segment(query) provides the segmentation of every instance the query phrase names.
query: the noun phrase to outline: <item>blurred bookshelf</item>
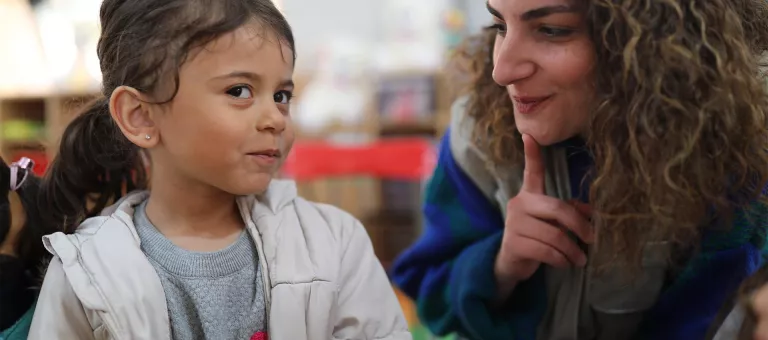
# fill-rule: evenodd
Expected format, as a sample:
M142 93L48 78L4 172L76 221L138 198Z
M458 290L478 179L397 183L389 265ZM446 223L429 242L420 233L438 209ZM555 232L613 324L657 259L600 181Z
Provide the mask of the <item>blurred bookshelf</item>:
M9 159L17 159L23 156L28 157L36 161L38 174L42 174L49 160L53 157L61 136L68 123L74 118L84 104L88 102L97 95L93 93L59 93L59 94L19 96L0 96L0 155Z

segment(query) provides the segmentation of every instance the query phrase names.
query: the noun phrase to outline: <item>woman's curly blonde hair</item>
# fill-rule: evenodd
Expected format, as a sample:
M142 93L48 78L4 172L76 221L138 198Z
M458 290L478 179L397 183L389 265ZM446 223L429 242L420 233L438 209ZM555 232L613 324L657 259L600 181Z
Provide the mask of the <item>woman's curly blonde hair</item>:
M603 264L618 261L627 264L640 264L644 242L666 240L682 247L698 243L701 226L712 223L714 217L728 217L733 210L762 197L760 191L768 180L768 94L764 58L768 49L768 0L590 0L586 14L598 64L594 82L598 99L593 109L588 144L595 161L590 198L594 210L593 223L598 231L598 257ZM476 120L475 141L496 166L520 164L523 155L521 137L515 126L512 103L505 89L494 82L491 76L495 31L488 30L464 43L456 56L468 69L472 77L467 88L467 114Z

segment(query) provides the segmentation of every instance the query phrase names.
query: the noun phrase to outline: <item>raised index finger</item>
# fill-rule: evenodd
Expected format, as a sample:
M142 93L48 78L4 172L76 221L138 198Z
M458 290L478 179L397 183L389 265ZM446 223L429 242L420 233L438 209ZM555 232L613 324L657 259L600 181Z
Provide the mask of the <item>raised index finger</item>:
M522 190L531 193L540 194L544 194L545 186L545 170L540 147L536 141L530 135L524 134L522 138L524 146L525 162L524 169Z

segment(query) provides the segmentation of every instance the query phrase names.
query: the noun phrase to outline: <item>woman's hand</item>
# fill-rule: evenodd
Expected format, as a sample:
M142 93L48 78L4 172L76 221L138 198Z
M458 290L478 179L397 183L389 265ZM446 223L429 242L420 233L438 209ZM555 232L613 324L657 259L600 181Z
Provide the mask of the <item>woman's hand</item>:
M544 186L545 180L544 167L540 147L530 135L523 135L525 158L525 166L522 188L516 196L508 201L504 233L501 248L497 256L494 269L501 301L506 300L518 282L528 279L542 263L557 267L564 267L573 265L584 266L587 261L586 255L578 245L565 231L569 230L586 243L593 243L594 235L588 218L591 212L588 205L576 201L570 202L546 196Z
M768 340L768 284L766 284L756 291L752 301L752 308L757 318L757 324L755 329L754 340Z

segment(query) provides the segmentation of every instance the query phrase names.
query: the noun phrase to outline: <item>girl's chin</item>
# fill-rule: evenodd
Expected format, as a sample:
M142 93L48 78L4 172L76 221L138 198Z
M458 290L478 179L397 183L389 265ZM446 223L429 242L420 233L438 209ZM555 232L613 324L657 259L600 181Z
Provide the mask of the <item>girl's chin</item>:
M271 174L264 173L260 174L256 174L252 175L246 180L235 183L228 188L224 188L224 191L228 192L234 195L243 196L257 194L255 195L263 194L267 189L271 181L273 176Z

